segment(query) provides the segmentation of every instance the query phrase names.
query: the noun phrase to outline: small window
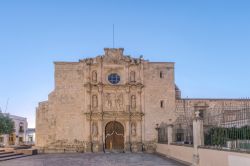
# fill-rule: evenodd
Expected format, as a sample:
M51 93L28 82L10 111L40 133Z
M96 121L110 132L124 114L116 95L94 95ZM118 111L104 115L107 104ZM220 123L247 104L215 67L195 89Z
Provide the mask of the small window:
M24 132L24 126L23 122L20 122L19 125L19 132L22 133Z
M163 72L161 70L160 73L160 78L164 78Z
M164 108L164 101L162 99L160 102L160 107L163 108Z

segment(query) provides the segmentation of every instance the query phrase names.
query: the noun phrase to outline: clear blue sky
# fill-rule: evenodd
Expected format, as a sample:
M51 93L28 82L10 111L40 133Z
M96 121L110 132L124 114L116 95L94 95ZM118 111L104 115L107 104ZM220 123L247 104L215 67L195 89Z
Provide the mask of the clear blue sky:
M183 97L222 98L237 98L250 96L250 0L206 0L202 1L180 0L98 0L85 1L81 0L15 0L0 0L0 7L0 105L3 110L9 97L8 113L28 117L29 127L35 127L35 108L39 101L47 100L47 95L53 90L54 82L53 73L54 75L53 61L77 61L82 58L103 54L103 47L112 47L112 25L115 24L116 38L116 47L125 47L125 53L138 57L142 55L150 61L176 61L176 82L182 91Z

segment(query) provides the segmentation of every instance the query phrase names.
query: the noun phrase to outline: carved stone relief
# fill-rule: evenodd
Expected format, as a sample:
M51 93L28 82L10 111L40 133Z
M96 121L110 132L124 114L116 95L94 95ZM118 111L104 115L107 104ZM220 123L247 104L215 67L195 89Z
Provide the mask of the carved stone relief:
M118 94L118 96L116 98L116 107L118 110L122 110L123 108L123 94L122 93Z
M106 111L123 111L124 107L124 101L123 94L121 93L106 93L104 94L105 100L105 104L104 106Z

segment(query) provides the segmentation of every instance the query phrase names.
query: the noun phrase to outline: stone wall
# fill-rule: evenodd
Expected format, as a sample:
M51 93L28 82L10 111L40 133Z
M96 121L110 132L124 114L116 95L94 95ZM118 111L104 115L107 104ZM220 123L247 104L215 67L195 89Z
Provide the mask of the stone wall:
M156 153L160 154L168 158L170 158L179 161L188 165L192 165L193 159L193 155L194 151L193 147L189 146L174 145L162 144L157 144Z
M237 152L229 151L222 150L210 149L199 147L198 150L199 162L198 166L243 166L250 165L250 154L248 153ZM188 165L192 165L193 161L194 148L193 147L177 145L157 144L156 152L168 158L170 158L184 163Z
M145 95L145 141L156 141L157 137L156 124L160 124L164 122L168 123L172 123L175 119L175 92L174 69L174 63L149 63L145 65L144 69ZM162 72L162 79L160 76L160 72Z

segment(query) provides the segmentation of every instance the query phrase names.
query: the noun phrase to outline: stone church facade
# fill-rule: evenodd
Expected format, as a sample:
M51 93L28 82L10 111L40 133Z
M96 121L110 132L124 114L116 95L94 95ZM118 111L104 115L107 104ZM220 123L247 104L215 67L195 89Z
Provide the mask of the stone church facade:
M173 141L185 143L192 143L192 121L194 117L194 112L199 111L204 119L204 126L210 126L215 124L224 127L232 127L239 122L243 125L250 125L250 118L242 122L242 112L250 107L250 99L199 99L181 98L181 92L175 84L174 69L174 63L170 62L149 62L141 57L135 58L123 54L123 48L106 48L103 55L92 58L83 59L78 62L55 62L55 89L49 94L48 101L40 102L36 112L36 146L44 152L63 152L67 151L76 152L93 152L118 151L130 151L135 152L142 151L153 152L155 149L155 143L160 140L164 142L168 141L169 136L166 135L168 126L173 126Z
M36 146L45 151L55 151L57 152L64 151L96 152L113 150L122 151L130 151L135 152L144 150L147 151L154 151L157 138L157 126L162 122L171 122L175 120L175 110L176 92L174 76L174 63L168 62L150 62L145 60L141 57L135 58L123 54L123 48L106 48L103 55L92 58L83 59L78 62L55 62L55 89L49 94L48 101L40 102L36 112Z

